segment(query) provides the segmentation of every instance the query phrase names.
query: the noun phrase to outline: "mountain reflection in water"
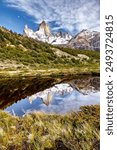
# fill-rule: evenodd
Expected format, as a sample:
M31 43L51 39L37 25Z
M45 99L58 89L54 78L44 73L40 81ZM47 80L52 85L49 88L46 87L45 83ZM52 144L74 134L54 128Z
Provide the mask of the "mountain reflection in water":
M32 95L33 96L27 96L26 98L19 101L6 108L5 111L6 111L12 114L20 116L24 115L25 113L29 113L36 110L47 113L54 113L61 114L73 111L78 111L80 107L80 106L87 105L99 104L100 101L99 100L100 95L99 88L99 78L89 78L89 79L85 81L83 78L82 81L78 79L73 80L66 83L57 84L49 88Z

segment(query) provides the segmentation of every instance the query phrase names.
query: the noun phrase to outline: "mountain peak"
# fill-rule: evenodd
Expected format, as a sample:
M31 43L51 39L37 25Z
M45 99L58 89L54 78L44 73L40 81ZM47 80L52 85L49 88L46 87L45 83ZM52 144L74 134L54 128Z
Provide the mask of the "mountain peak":
M50 29L46 22L43 20L39 25L38 30L35 32L29 28L27 27L29 26L25 26L24 31L24 36L27 36L35 39L41 41L49 43L54 45L54 44L56 45L63 44L61 45L69 43L67 42L73 37L67 33L59 32L55 34L56 33L51 33Z
M44 26L47 25L45 21L44 20L39 24Z
M43 35L47 36L51 35L51 32L49 27L44 20L39 24L38 32Z
M75 49L79 49L90 50L95 50L99 51L100 49L100 33L96 31L92 31L87 29L83 29L83 30L70 40L68 44L68 47L71 47Z

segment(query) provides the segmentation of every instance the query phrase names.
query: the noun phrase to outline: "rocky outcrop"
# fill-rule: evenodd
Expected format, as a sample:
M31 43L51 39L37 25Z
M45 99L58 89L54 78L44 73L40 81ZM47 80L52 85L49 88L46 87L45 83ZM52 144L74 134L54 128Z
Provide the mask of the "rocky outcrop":
M100 33L96 31L82 30L81 32L76 35L76 36L71 39L67 45L67 47L74 48L74 49L89 50L95 50L99 51L100 49Z

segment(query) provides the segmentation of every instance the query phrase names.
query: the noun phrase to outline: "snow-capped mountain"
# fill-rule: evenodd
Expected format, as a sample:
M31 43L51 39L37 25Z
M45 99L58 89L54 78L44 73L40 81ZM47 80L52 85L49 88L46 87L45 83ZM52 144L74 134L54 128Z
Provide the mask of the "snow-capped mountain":
M73 37L68 33L66 33L58 32L54 34L55 33L51 33L49 26L47 25L45 21L42 21L39 25L38 30L34 32L34 31L27 27L29 26L25 25L24 32L24 36L27 36L34 39L41 41L46 42L53 45L61 45L65 47L73 48L73 49L90 50L100 50L100 33L96 31L92 31L85 29L83 30L75 36Z
M74 37L68 42L67 47L74 48L74 49L89 50L100 50L100 33L96 31L91 31L86 29L84 30L83 30Z
M45 42L55 45L62 44L67 44L68 42L72 37L72 36L67 33L65 33L59 32L55 34L51 33L49 26L47 25L45 21L42 21L39 26L38 30L34 32L34 31L27 27L29 26L25 25L24 32L24 36L27 36L34 39Z

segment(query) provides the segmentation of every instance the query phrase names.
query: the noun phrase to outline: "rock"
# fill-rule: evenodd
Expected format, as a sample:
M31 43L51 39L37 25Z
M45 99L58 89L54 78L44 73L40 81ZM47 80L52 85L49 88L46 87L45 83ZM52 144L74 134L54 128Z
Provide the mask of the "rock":
M71 39L67 45L67 47L74 48L74 49L89 50L95 50L99 51L100 49L100 33L96 31L82 30L81 32L76 35L76 36Z

